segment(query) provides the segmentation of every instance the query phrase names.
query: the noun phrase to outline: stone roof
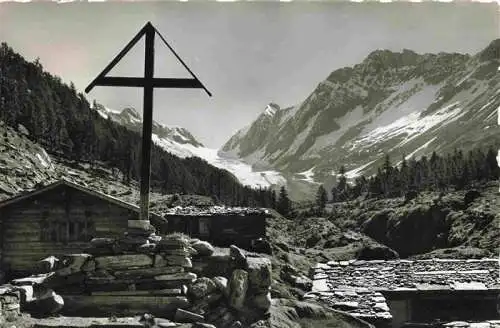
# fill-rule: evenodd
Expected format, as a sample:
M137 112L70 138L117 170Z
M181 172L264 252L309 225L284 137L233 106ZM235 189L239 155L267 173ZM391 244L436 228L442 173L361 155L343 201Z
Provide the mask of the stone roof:
M269 215L269 210L262 208L238 207L214 206L202 206L204 207L196 206L175 206L177 207L170 208L165 211L165 216L207 216L230 215L238 215L242 216L251 215Z
M341 261L331 261L327 263L319 263L312 269L313 279L312 291L304 296L307 298L318 299L332 307L343 310L361 318L392 319L385 298L381 292L394 292L457 291L500 290L500 272L499 259L477 259L463 260L441 259L433 259L429 260L391 260L387 261L381 260L365 261L361 260Z

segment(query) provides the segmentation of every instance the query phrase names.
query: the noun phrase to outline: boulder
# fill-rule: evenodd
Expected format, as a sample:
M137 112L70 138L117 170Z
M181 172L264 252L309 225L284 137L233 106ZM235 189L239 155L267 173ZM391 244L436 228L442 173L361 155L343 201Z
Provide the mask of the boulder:
M251 304L256 308L260 310L267 311L271 306L271 294L269 291L268 293L255 295L251 300Z
M220 276L217 276L211 279L215 283L217 290L223 293L225 293L227 290L228 283L228 279L224 277Z
M231 307L240 311L243 307L248 287L248 274L245 270L237 269L233 271L233 272L228 286L229 290L228 294L229 298L228 302Z
M249 288L255 291L267 291L271 285L272 281L272 265L270 260L266 258L260 257L247 257L246 261L247 265L246 270L248 272Z
M241 249L234 245L230 245L230 256L232 260L234 267L240 269L244 269L246 266L246 257L245 253Z
M392 249L386 246L376 243L365 243L361 249L359 249L355 257L360 260L390 260L399 258L398 253Z
M215 282L208 278L204 277L200 278L198 278L190 287L188 291L188 295L189 295L196 299L201 299L214 292L217 290L217 286L216 286Z
M199 256L209 256L213 254L214 252L214 247L209 243L205 241L197 241L190 246L193 248L194 248Z

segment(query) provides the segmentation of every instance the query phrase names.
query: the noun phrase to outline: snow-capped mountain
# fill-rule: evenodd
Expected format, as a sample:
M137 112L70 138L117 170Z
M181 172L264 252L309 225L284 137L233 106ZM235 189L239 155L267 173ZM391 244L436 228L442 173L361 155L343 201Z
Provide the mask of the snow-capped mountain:
M476 146L500 145L500 131L497 124L497 110L500 105L500 39L494 41L484 50L474 56L455 53L419 54L412 51L393 52L386 50L377 50L368 55L360 64L335 70L301 103L293 107L281 109L278 105L270 104L251 125L239 131L222 147L223 151L256 167L277 170L297 181L313 183L322 183L332 179L340 165L345 165L348 177L352 178L361 174L371 174L381 163L385 154L389 154L395 164L403 157L430 155L434 151L442 153L451 152L455 148L466 150Z
M278 186L285 183L285 179L277 172L273 170L253 170L252 166L236 158L225 156L216 149L207 148L200 142L187 130L181 127L172 127L153 121L152 133L152 138L153 142L167 151L181 158L194 157L198 157L203 159L213 166L229 171L244 185L248 185L254 187L269 187L274 185ZM138 131L142 131L142 116L133 108L125 108L120 112L98 104L94 109L105 119L109 118L127 127L132 130Z

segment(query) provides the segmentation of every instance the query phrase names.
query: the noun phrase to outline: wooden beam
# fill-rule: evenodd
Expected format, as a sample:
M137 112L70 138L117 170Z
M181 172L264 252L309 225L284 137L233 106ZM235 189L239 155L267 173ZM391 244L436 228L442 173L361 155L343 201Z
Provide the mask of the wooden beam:
M140 39L146 32L148 30L153 30L154 32L154 28L149 21L134 37L122 50L104 69L87 87L85 90L86 93L89 93L97 83L96 82L99 78L103 77L111 71L114 67L128 52Z
M149 200L150 178L151 149L152 135L152 122L153 100L153 94L154 88L153 84L154 72L154 44L155 30L151 27L146 30L145 41L145 62L143 98L143 123L141 155L141 175L140 198L140 220L149 220Z
M152 78L152 84L154 88L202 88L201 82L195 79L187 78ZM144 78L134 77L98 77L96 80L95 85L102 86L110 86L133 87L144 87L147 83Z

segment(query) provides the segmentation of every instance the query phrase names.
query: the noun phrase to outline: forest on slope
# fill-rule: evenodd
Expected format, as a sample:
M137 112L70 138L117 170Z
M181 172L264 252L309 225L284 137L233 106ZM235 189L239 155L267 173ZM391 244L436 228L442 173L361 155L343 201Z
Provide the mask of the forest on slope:
M95 111L82 93L77 91L73 83L68 86L60 78L45 71L38 59L30 63L5 43L0 44L0 120L13 127L21 125L27 128L31 140L40 144L51 154L63 157L75 162L92 164L98 160L122 172L124 182L139 180L141 135L101 116ZM233 175L226 171L213 167L203 160L196 157L181 159L169 153L152 143L151 183L154 190L164 193L196 194L210 196L228 205L275 207L275 193L266 189L257 190L241 185Z

